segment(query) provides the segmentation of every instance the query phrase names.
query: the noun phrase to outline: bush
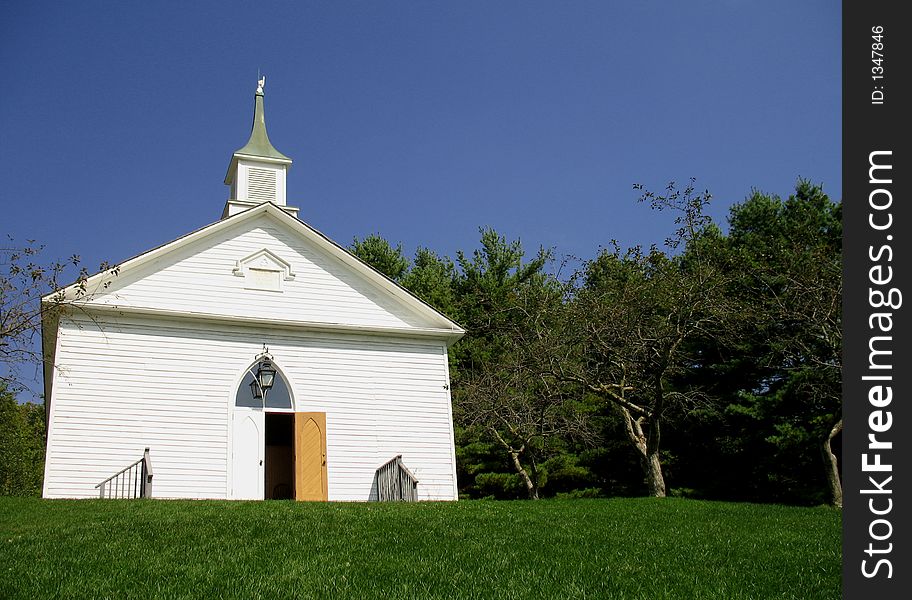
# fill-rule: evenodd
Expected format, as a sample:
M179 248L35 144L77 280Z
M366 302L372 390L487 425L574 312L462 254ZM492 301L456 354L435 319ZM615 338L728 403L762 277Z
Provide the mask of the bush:
M602 491L596 487L592 487L588 488L578 489L569 492L556 494L555 499L571 499L594 498L598 498L602 496Z
M513 499L526 497L525 487L519 475L508 473L481 473L476 476L475 482L478 490L483 498L492 499Z
M45 412L42 406L32 403L18 404L14 397L4 387L0 387L0 496L40 496L43 482L45 442Z

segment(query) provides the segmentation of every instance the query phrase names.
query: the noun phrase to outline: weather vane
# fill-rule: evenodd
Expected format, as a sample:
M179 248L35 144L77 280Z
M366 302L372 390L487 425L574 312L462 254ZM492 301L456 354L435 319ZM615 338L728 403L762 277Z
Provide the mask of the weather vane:
M266 79L266 75L259 75L259 72L258 75L258 85L256 91L257 94L263 94L264 92L264 88Z

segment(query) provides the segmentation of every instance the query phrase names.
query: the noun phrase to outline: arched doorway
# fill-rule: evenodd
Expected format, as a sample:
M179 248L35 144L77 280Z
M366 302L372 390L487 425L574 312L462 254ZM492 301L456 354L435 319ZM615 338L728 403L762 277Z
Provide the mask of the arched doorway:
M256 398L250 389L257 363L247 369L235 392L233 418L232 467L232 497L236 499L289 499L294 497L294 403L288 382L280 369L276 368L275 382L264 398Z
M246 370L235 391L233 413L232 458L232 499L290 499L319 501L328 499L326 456L326 413L297 412L291 386L279 367L273 363L276 369L275 382L264 398L256 398L251 388L257 363Z

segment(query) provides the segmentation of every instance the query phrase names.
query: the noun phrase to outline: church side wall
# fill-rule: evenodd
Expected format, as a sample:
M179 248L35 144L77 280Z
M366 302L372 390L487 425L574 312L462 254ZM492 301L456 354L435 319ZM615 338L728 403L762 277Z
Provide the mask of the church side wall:
M143 448L150 447L154 473L153 496L164 498L228 498L231 493L231 418L236 387L265 342L290 383L298 411L327 413L327 459L329 500L364 501L376 496L373 478L376 468L397 454L419 479L419 499L456 499L455 459L445 343L361 335L331 335L177 320L122 318L97 322L82 315L61 322L49 431L44 496L52 498L97 496L96 484L142 456Z

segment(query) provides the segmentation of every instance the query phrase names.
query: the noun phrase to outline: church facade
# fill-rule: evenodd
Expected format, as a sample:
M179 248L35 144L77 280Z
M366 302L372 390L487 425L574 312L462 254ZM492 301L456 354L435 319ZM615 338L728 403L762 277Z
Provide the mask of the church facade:
M298 218L298 210L286 203L286 175L293 161L273 148L266 132L262 86L255 95L254 122L248 143L232 155L225 181L231 191L219 221L122 263L116 272L101 273L65 290L66 303L48 295L43 331L48 436L43 496L50 498L98 497L106 480L145 454L155 468L151 497L168 498L345 500L360 501L378 499L377 469L396 457L417 480L418 500L454 500L457 496L455 453L447 351L465 332L455 323Z

